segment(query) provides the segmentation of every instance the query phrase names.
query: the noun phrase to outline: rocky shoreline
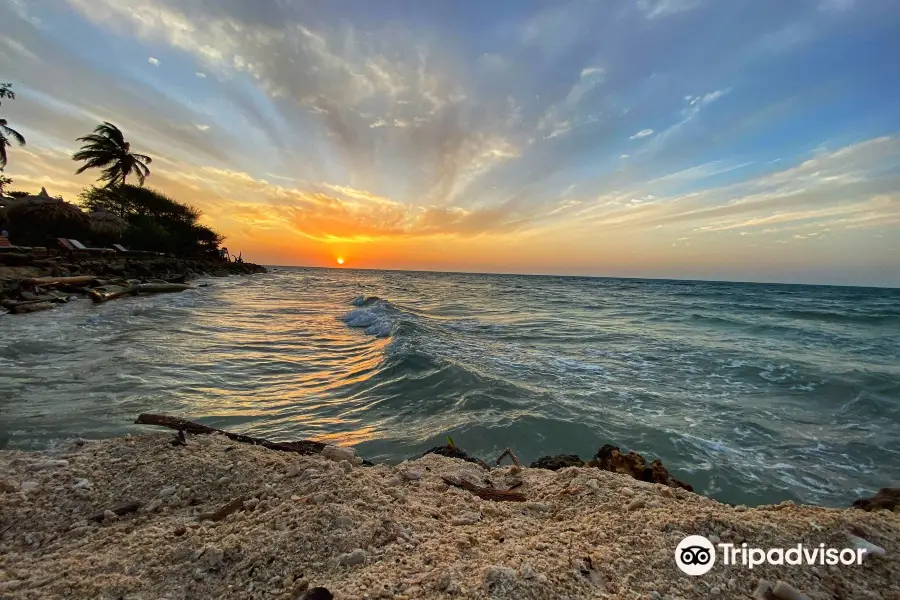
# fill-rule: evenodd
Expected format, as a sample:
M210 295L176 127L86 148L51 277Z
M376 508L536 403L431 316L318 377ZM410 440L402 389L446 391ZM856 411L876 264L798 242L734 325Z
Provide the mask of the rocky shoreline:
M144 256L85 257L57 255L47 256L19 253L0 253L0 305L12 312L31 312L35 309L45 309L89 294L91 289L107 285L132 285L158 283L183 283L203 277L223 277L231 275L246 275L267 272L263 266L245 262L231 262L223 259ZM74 283L64 280L55 284L52 279L80 277L92 277L86 281Z
M44 452L0 451L0 597L129 599L252 598L367 600L377 599L460 598L503 600L738 598L795 599L898 598L900 575L900 513L887 510L830 509L785 503L758 507L731 507L673 485L660 484L594 466L563 466L557 470L512 466L490 468L434 452L400 464L365 466L352 449L327 446L311 454L274 450L222 436L179 433L130 436L93 442L74 441ZM703 535L716 542L762 548L819 547L847 548L863 542L880 551L867 555L861 565L762 565L755 567L719 565L701 577L689 577L676 568L673 550L686 535ZM614 464L634 461L621 451Z

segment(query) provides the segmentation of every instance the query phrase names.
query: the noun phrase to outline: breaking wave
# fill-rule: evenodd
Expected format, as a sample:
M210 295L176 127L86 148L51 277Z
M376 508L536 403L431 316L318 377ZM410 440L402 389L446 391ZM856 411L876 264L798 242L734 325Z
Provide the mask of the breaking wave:
M368 297L361 295L352 300L351 304L358 307L342 315L340 319L350 327L363 329L366 334L379 338L385 338L391 336L397 323L402 316L401 311L391 303L376 296Z
M216 279L214 285L185 294L129 299L96 306L76 301L49 313L5 317L0 346L0 447L36 448L66 437L101 437L140 431L131 424L140 411L181 413L215 426L278 440L315 438L353 446L371 460L399 461L446 442L447 434L469 452L489 459L511 446L523 461L561 452L589 456L609 442L661 459L675 475L723 501L748 504L789 500L847 506L861 490L872 491L900 477L895 440L900 436L900 291L825 287L280 268L276 272L249 278Z

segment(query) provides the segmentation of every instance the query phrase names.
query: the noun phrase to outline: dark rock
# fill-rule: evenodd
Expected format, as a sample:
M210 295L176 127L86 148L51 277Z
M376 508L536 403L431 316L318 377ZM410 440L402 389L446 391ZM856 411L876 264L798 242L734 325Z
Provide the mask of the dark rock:
M22 314L47 310L55 308L55 304L51 302L33 302L26 304L20 304L9 309L9 312L13 314Z
M476 464L487 470L491 469L484 461L478 458L470 456L467 453L456 446L445 445L432 448L424 453L422 457L432 453L447 457L462 459L462 460Z
M895 511L900 504L900 488L881 488L874 496L867 498L860 498L853 502L852 507L867 511L872 511L884 509L891 511Z
M268 272L264 267L250 263L236 263L214 258L198 258L180 259L172 257L144 256L117 256L100 259L75 255L71 256L53 256L13 253L0 253L0 268L25 266L33 269L26 277L50 275L56 276L93 275L101 277L108 284L119 284L125 279L136 283L144 283L153 278L170 282L186 282L207 273L214 273L219 276L240 275ZM24 274L15 278L4 275L5 279L0 284L0 300L16 302L29 298L20 296L22 283L19 277L26 278ZM87 285L59 285L59 291L67 293L87 294L90 288L101 285L102 281ZM28 289L28 293L40 294L43 290Z
M141 508L142 503L137 501L130 501L118 504L108 509L110 511L116 515L119 516L135 512ZM93 521L100 522L104 520L106 510L101 510L88 517Z
M303 600L333 600L334 596L327 588L321 587L316 587L309 589L303 597Z
M8 266L20 266L29 265L32 263L32 259L29 255L20 253L0 253L0 264Z
M530 468L539 468L554 471L569 467L582 467L585 463L576 455L566 455L562 454L560 455L542 457L530 464Z
M587 464L612 472L629 475L638 480L660 484L675 488L680 488L693 492L692 486L676 479L670 474L659 459L654 460L648 467L645 457L633 451L623 454L618 447L607 444L600 448L594 459Z

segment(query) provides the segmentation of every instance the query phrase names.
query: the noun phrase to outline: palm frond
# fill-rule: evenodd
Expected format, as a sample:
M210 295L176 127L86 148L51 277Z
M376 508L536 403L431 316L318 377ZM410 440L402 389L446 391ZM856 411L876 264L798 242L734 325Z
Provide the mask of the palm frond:
M12 84L7 82L0 84L0 99L7 98L11 100L16 98L15 93L11 90Z
M127 143L124 139L124 135L118 127L109 122L104 122L104 123L96 127L94 131L95 133L107 138L113 142L116 146L124 147Z
M90 168L102 168L99 180L105 182L107 188L124 184L130 174L134 173L138 178L141 185L149 174L149 170L145 163L149 164L153 160L148 156L130 152L130 144L125 140L122 132L114 125L108 122L104 122L95 128L91 134L78 138L84 145L73 154L73 160L86 162L75 174L79 174Z
M96 157L87 160L85 164L77 170L75 174L82 174L85 170L93 168L100 168L107 167L115 161L115 157Z
M107 152L89 149L82 149L73 154L73 160L79 160L104 159L113 160L117 158L115 154Z
M152 158L146 155L140 154L131 154L139 161L148 164L152 164Z
M4 135L13 138L20 146L24 146L26 143L25 138L18 132L10 128L6 125L5 120L1 120L4 121L0 126L0 130Z

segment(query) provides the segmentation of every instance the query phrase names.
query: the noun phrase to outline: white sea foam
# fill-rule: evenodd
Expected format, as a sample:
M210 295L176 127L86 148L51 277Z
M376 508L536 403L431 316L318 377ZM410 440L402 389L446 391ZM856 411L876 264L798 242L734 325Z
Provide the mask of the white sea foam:
M393 323L390 317L377 307L373 306L351 310L340 318L350 327L364 329L366 334L381 338L390 336L393 328Z
M810 391L808 392L814 391L816 387L815 383L810 382L804 385L796 384L791 387L792 390L801 391Z
M364 329L366 334L379 338L383 338L392 336L394 326L399 317L399 312L387 301L374 297L368 297L361 295L352 300L352 305L359 307L344 314L340 319L350 327Z

